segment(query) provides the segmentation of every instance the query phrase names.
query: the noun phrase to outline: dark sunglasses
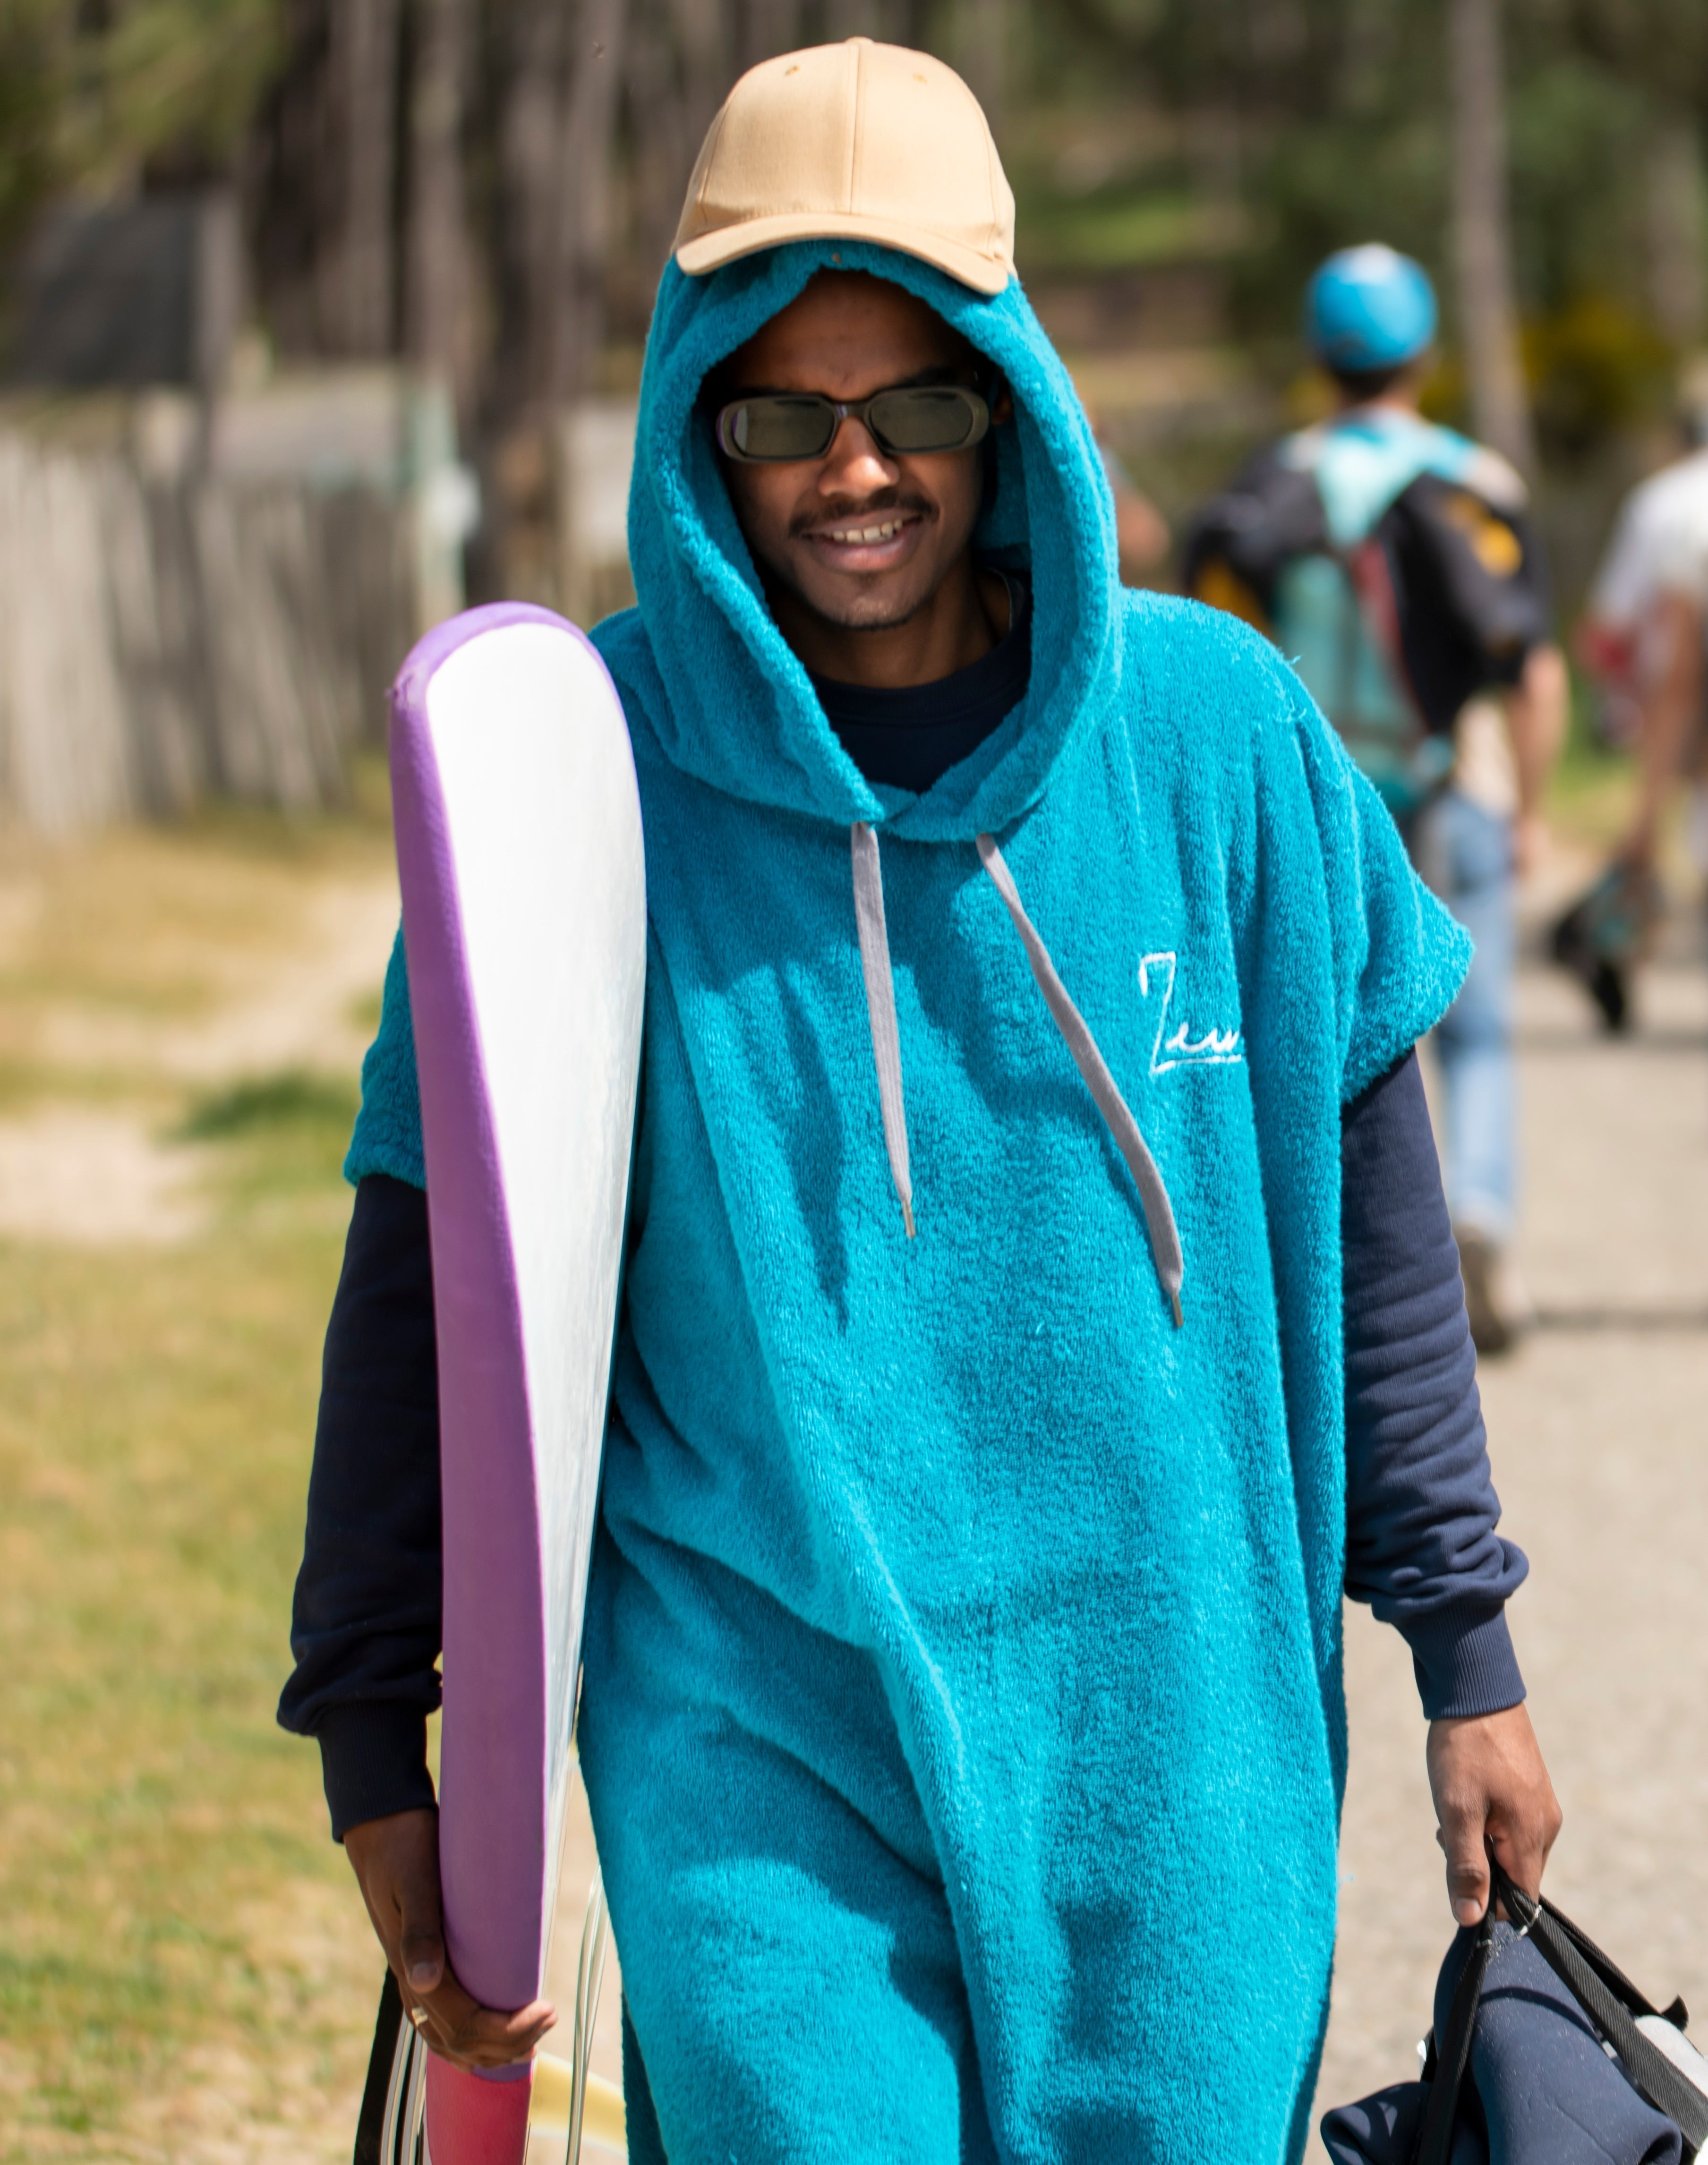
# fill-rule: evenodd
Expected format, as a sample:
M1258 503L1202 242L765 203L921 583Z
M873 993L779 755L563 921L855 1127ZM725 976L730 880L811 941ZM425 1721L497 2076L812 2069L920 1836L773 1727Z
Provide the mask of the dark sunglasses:
M893 456L947 452L973 446L986 435L991 419L988 402L978 392L959 385L902 387L883 390L863 400L841 403L812 392L757 394L725 404L716 415L716 440L725 456L741 463L780 462L818 458L829 451L842 420L851 417L862 422L882 450Z

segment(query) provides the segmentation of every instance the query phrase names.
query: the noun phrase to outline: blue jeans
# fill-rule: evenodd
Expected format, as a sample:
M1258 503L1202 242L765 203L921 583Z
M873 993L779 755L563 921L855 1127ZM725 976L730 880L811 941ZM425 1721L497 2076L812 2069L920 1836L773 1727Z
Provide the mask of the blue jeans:
M1499 1246L1513 1233L1516 1199L1516 1081L1512 1037L1516 944L1516 881L1509 821L1449 788L1406 824L1406 836L1417 870L1475 942L1475 953L1464 986L1433 1035L1447 1109L1447 1193L1454 1225L1479 1230Z

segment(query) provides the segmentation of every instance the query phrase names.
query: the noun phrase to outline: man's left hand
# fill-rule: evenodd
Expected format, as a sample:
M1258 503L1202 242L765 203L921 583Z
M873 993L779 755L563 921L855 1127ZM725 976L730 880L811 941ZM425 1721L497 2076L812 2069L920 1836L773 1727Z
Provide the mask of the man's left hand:
M1562 1826L1563 1817L1527 1713L1523 1704L1484 1716L1436 1720L1430 1725L1426 1750L1427 1770L1438 1823L1437 1839L1446 1855L1449 1901L1456 1923L1474 1925L1484 1915L1490 1895L1487 1851L1492 1849L1512 1881L1532 1897L1538 1895L1546 1861Z

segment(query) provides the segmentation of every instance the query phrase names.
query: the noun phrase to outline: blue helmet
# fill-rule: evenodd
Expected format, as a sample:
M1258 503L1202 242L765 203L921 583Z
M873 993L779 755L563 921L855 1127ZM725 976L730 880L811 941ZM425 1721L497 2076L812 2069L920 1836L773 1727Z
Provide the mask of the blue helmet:
M1315 273L1306 291L1305 337L1315 357L1331 370L1353 373L1373 372L1400 366L1422 354L1433 340L1437 324L1437 304L1432 284L1421 266L1384 245L1373 243L1340 251L1326 261Z

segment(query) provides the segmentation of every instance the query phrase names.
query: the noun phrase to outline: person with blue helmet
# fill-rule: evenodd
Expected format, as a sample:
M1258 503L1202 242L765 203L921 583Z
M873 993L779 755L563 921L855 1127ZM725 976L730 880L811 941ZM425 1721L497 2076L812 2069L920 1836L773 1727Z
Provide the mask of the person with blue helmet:
M1483 1352L1502 1351L1522 1330L1526 1309L1509 1259L1516 1208L1516 1075L1512 1049L1516 877L1539 846L1541 793L1565 728L1567 673L1552 633L1521 478L1498 454L1421 417L1418 403L1439 325L1436 293L1422 266L1385 245L1370 242L1330 255L1309 282L1303 310L1305 342L1335 388L1335 412L1267 450L1199 521L1188 550L1189 589L1259 622L1293 663L1398 821L1419 870L1473 936L1477 954L1464 987L1435 1035L1448 1113L1448 1190L1474 1341Z

